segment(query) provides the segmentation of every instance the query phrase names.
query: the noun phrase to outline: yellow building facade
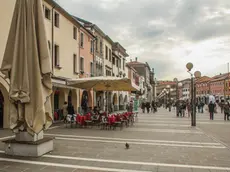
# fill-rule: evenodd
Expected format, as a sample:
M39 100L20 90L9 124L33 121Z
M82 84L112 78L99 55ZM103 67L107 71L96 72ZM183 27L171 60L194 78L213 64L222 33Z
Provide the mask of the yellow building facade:
M52 0L44 0L43 3L44 14L44 18L46 26L48 43L50 51L50 55L52 64L53 78L53 87L52 104L54 116L55 121L61 119L61 113L62 107L65 101L73 104L76 111L78 111L80 102L79 96L80 90L70 87L66 85L66 80L72 78L79 78L79 63L80 51L79 47L80 43L80 24L69 14L62 8ZM0 19L1 23L0 32L0 65L3 58L11 21L13 14L14 7L16 0L9 0L7 1L3 1L3 3L0 7ZM9 128L9 102L8 98L9 84L9 80L4 79L4 75L0 74L0 128Z

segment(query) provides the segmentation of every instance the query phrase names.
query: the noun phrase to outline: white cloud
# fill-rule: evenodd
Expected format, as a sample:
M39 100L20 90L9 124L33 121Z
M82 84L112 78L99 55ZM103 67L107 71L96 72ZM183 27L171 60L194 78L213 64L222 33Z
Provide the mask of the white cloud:
M183 78L189 77L185 68L186 63L190 61L194 63L194 70L198 69L204 74L210 74L223 73L227 69L223 67L229 61L230 53L230 0L142 0L100 0L96 1L92 0L59 0L59 2L68 12L72 14L90 21L96 24L115 41L117 41L127 49L128 54L132 57L139 57L138 59L142 61L147 61L152 67L156 69L156 74L159 79L173 79L174 77Z

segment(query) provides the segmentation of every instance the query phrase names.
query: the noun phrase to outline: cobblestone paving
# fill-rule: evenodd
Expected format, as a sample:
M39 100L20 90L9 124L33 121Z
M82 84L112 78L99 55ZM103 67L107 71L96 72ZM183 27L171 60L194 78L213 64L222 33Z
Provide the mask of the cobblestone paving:
M101 130L97 128L69 128L62 124L57 125L46 132L46 136L55 136L54 151L39 158L13 157L6 156L3 151L3 143L0 143L0 172L99 172L103 171L120 172L150 171L157 172L220 172L218 171L230 172L230 121L223 121L223 114L216 114L214 121L210 121L207 112L203 114L197 114L197 127L190 127L190 119L186 117L184 118L176 118L175 111L169 112L164 109L160 109L156 114L139 114L138 118L133 127L113 130ZM11 131L7 130L0 130L0 141L12 135ZM126 151L125 146L126 141L130 144L130 149Z

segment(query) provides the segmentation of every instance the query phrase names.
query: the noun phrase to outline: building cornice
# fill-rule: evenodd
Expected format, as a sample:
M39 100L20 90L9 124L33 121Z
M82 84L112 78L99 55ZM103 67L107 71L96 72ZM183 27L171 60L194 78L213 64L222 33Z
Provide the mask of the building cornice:
M71 14L70 14L63 8L53 0L44 0L44 2L45 2L51 6L57 11L65 17L77 27L80 28L81 24L73 18Z

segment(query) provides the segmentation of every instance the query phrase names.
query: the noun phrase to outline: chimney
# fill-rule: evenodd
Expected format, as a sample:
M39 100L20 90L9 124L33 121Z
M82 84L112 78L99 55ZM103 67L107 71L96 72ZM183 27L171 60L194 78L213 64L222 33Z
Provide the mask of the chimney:
M136 63L138 59L136 56Z

